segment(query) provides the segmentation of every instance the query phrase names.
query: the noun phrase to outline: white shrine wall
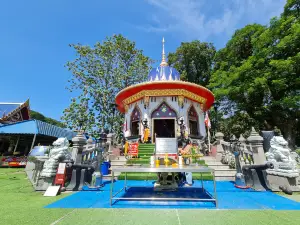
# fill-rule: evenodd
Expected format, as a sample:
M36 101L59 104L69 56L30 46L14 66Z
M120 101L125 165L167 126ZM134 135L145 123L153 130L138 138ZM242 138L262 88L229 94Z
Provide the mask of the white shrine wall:
M145 117L147 118L149 127L152 135L152 124L151 115L154 110L158 108L163 101L165 101L176 113L178 118L182 116L184 117L184 121L186 125L188 133L189 132L188 111L192 105L193 105L198 115L198 122L199 132L201 136L205 137L206 135L206 131L204 121L204 114L200 106L200 104L189 99L185 98L184 100L184 104L183 108L180 107L178 103L178 96L173 96L173 100L172 101L172 96L169 96L165 97L150 97L149 101L149 105L145 110L144 105L144 103L143 99L129 105L127 113L125 113L125 121L127 121L127 129L132 129L130 128L131 124L130 120L131 114L135 107L136 106L138 107L141 113L141 118L139 119L143 120ZM143 127L141 123L139 125L139 134L142 135L143 133ZM176 128L175 126L176 132L178 127L177 123L176 122L175 124Z

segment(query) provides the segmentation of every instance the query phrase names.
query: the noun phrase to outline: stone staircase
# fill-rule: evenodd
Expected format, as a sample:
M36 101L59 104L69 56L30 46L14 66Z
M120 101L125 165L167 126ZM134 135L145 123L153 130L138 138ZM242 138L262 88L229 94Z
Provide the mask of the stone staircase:
M126 164L127 160L125 157L126 156L117 156L113 157L110 161L111 161L111 167L109 169L110 173L108 175L104 175L103 178L103 179L108 180L112 179L111 178L111 170L112 168L121 167ZM116 172L114 175L115 179L116 178L121 174Z
M205 157L200 158L204 160L206 165L211 168L215 169L215 172L216 180L221 181L234 181L235 179L236 170L234 169L230 169L228 165L222 163L217 161L216 160L214 157L210 156L203 156Z

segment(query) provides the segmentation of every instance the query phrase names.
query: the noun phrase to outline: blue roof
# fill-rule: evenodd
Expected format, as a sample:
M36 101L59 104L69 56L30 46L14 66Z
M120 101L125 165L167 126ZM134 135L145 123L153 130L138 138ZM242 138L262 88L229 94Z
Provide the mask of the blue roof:
M180 75L178 71L174 68L169 66L158 66L160 67L153 68L148 75L148 81L155 81L160 80L158 81L165 80L172 81L179 80L180 80Z
M76 133L70 130L58 127L38 120L25 120L27 121L17 122L17 123L0 126L0 134L36 134L54 137L60 138L58 137L65 137L69 140L71 140L75 135L76 137Z
M11 112L19 108L22 104L20 103L0 103L0 118L1 118L7 115Z

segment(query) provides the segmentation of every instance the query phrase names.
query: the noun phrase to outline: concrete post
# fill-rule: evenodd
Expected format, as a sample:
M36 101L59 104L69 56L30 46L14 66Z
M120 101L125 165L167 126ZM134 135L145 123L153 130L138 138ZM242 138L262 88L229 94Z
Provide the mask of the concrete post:
M107 136L108 151L109 155L113 153L112 152L114 142L115 134L113 133L109 133Z
M242 136L244 135L240 135L239 142L241 143L240 147L241 153L239 157L240 157L240 161L241 165L242 166L246 164L247 164L247 160L244 159L245 154L244 153L245 146L246 142L246 139Z
M263 139L255 130L253 126L252 129L252 130L248 139L247 140L251 146L253 152L253 156L254 164L264 164L266 161L266 159L263 147Z
M73 158L75 164L81 164L82 160L82 152L87 142L86 137L82 134L84 133L80 132L72 139L73 145L72 156L72 160Z
M221 144L221 141L223 141L224 135L223 133L219 132L218 131L215 135L217 142L217 150L216 159L217 161L221 161L222 155L224 152L224 150Z

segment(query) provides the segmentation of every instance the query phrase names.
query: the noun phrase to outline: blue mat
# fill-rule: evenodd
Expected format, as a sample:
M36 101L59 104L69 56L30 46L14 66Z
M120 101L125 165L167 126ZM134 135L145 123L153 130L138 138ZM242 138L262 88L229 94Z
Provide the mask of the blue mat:
M153 208L157 208L196 209L216 209L214 202L182 201L147 201L119 200L114 203L111 207L109 202L110 190L110 182L107 182L102 191L85 191L77 192L53 203L44 208ZM263 209L286 210L300 210L300 203L288 199L271 192L258 192L251 189L246 189L246 190L235 188L233 182L223 181L219 181L217 184L217 192L219 205L218 209ZM201 183L200 181L195 181L193 187L181 188L175 192L153 192L153 181L127 181L127 185L132 187L126 193L122 192L117 196L136 197L147 197L151 196L162 197L173 197L206 198L209 196L204 192L202 192ZM213 196L213 181L204 181L204 188ZM116 181L114 184L114 191L116 192L122 188L124 184L124 181Z

